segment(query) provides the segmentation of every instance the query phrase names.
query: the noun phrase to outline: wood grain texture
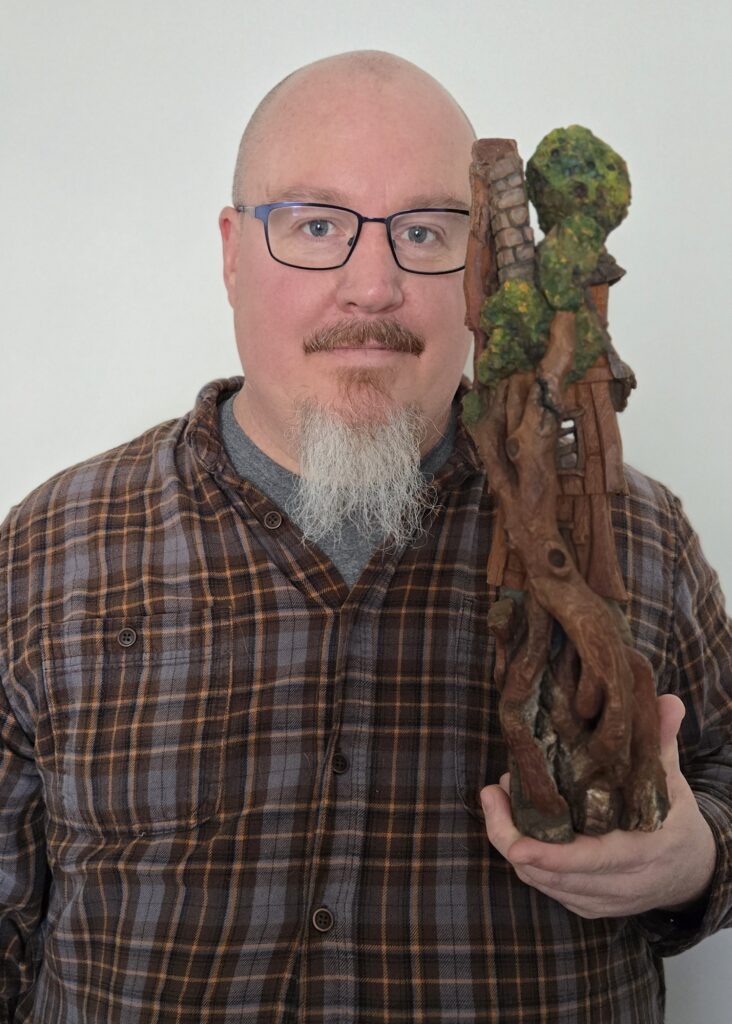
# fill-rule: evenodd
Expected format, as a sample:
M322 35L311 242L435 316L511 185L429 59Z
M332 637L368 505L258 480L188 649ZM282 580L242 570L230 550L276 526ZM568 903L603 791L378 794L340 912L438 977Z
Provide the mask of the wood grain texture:
M554 315L545 354L533 372L518 372L489 386L474 384L483 393L487 413L469 428L486 468L499 513L487 570L488 581L501 587L501 598L491 609L488 625L496 637L497 652L494 682L501 689L500 720L511 758L511 797L515 822L522 832L550 842L570 841L576 832L603 833L615 828L653 830L661 825L669 805L660 757L652 666L633 646L623 608L627 595L616 557L608 501L609 494L624 488L621 441L617 421L617 387L619 380L626 396L632 374L613 351L600 357L581 380L566 384L576 353L576 313L558 310ZM476 337L476 358L487 340L480 324L480 309L517 262L502 260L500 234L519 251L516 236L495 230L497 214L505 213L507 188L513 193L513 210L519 206L522 186L515 179L520 160L513 140L480 140L475 144L471 178L473 204L465 282L468 325ZM607 282L587 288L587 299L607 323ZM522 246L520 256L522 274L532 267ZM508 182L497 197L494 184L497 180Z

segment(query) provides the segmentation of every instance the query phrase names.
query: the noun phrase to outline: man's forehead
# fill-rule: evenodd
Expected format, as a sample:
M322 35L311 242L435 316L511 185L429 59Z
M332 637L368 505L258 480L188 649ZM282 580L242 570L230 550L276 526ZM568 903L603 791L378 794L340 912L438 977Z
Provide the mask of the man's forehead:
M248 149L247 176L249 194L256 202L307 200L352 207L369 216L373 212L356 204L376 202L382 214L393 210L436 207L464 208L469 197L468 171L473 133L459 106L439 84L418 69L399 70L384 80L362 70L348 77L331 66L292 76L268 106Z
M317 119L304 116L290 133L285 129L273 134L259 146L253 169L260 196L265 192L267 201L307 200L345 206L372 200L399 204L400 209L430 207L467 208L469 197L469 165L472 140L467 132L454 132L454 124L435 124L426 118L401 125L391 132L376 117L352 127L349 121L324 124Z

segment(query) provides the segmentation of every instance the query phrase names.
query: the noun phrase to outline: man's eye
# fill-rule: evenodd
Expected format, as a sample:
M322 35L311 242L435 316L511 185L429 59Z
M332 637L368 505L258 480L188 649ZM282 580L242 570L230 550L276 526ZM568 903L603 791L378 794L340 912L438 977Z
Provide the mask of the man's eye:
M306 234L318 238L325 237L332 231L333 227L331 221L321 219L307 221L303 227Z
M406 239L409 243L418 244L434 241L436 237L435 232L423 225L411 225L405 232Z

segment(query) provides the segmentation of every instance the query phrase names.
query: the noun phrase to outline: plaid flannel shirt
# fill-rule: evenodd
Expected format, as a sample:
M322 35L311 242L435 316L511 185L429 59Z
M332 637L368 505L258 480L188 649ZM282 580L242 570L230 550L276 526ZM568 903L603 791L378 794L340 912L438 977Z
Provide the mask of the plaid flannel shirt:
M478 792L506 768L485 616L494 595L484 582L494 511L472 443L460 427L454 452L435 480L441 503L423 540L405 550L376 553L350 593L333 566L264 495L236 475L221 447L216 406L241 380L207 384L191 414L54 476L9 513L0 537L0 1020L44 1024L256 1024L404 1024L656 1022L662 1020L663 980L658 956L679 952L730 921L730 653L732 641L719 587L675 498L654 482L629 471L629 494L612 499L618 555L630 592L629 616L637 647L652 660L660 691L677 692L688 708L680 736L681 763L718 842L718 864L703 917L694 921L655 912L636 918L584 920L521 882L486 839Z

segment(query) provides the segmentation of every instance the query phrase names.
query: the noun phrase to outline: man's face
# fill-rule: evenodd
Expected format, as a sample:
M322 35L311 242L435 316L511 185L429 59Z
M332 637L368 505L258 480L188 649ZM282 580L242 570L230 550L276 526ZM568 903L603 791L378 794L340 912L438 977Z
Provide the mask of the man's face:
M356 249L345 266L320 272L279 265L268 253L261 221L228 208L221 215L227 290L234 311L237 342L246 380L243 395L252 415L269 420L263 432L273 438L295 424L295 411L304 400L366 420L373 405L374 388L363 384L363 402L359 402L360 381L376 381L387 406L417 405L437 430L442 429L468 353L469 335L464 325L463 273L424 276L403 271L395 263L382 224L364 224ZM323 202L350 208L372 218L416 207L469 207L468 171L472 133L456 107L427 80L406 76L399 80L375 81L369 76L324 73L293 81L269 113L263 139L256 144L245 180L246 205L291 200ZM334 324L385 320L397 323L423 338L424 348L419 355L367 344L308 353L303 343L314 333Z

